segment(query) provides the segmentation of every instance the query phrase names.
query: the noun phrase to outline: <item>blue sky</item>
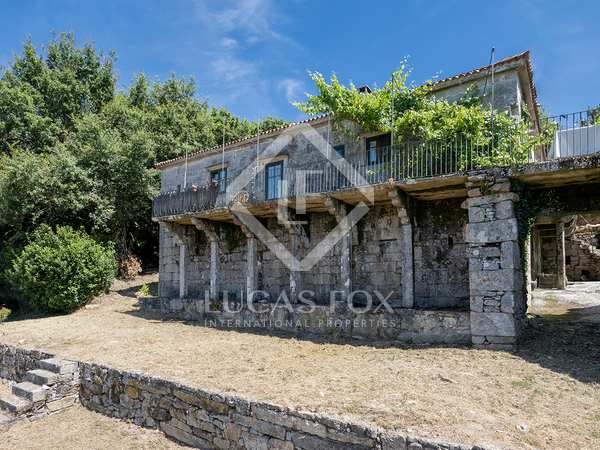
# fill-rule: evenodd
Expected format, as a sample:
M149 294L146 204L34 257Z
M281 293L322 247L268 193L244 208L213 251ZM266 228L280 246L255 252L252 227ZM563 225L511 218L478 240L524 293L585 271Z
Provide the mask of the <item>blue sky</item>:
M540 103L552 114L576 111L600 103L600 1L565 1L510 0L489 2L477 1L391 1L229 0L219 1L185 0L157 1L153 0L95 1L67 0L42 1L22 0L18 2L4 2L0 19L0 64L6 66L28 36L39 46L47 42L54 32L73 31L79 43L92 40L100 50L115 50L118 56L116 67L121 88L126 88L136 73L143 72L153 79L164 79L173 73L181 77L192 77L197 81L199 96L208 100L211 105L224 106L236 114L253 119L271 115L293 120L302 116L289 102L300 99L312 88L306 71L315 70L327 75L334 71L342 81L381 85L404 56L409 56L415 82L421 82L437 74L447 76L487 64L491 47L495 45L498 59L530 48Z

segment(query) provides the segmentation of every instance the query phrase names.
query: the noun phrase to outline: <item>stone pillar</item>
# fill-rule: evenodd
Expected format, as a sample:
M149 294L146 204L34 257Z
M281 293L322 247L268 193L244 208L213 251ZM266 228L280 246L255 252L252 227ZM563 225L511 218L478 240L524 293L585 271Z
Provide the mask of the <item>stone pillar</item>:
M556 232L557 254L557 270L556 287L559 289L566 289L567 285L566 269L565 254L565 242L564 223L559 221L556 225Z
M292 224L286 228L288 228L290 239L292 256L298 261L300 260L300 250L302 235L302 226ZM290 270L290 279L289 283L290 293L290 300L293 304L298 302L298 294L301 290L301 277L302 273L295 264Z
M469 222L467 226L466 238L469 254L470 316L472 340L474 345L490 348L510 348L514 346L521 331L525 316L526 308L524 289L524 280L519 243L518 228L514 204L519 198L517 194L511 191L510 182L505 179L497 180L492 177L483 175L468 178L467 184L469 198L462 204L469 211Z
M343 237L341 241L341 251L340 272L342 284L342 290L346 299L348 299L352 291L352 229L349 229L347 233Z
M185 273L186 269L186 263L185 263L187 255L186 246L184 241L180 241L179 254L179 297L180 299L184 298L187 294L187 285Z
M235 224L239 226L242 232L246 236L247 242L246 265L246 302L253 293L257 291L258 287L258 258L257 239L253 232L232 212L232 217Z
M220 264L219 259L219 234L216 225L208 221L197 218L192 218L192 222L196 227L198 229L206 234L210 244L210 289L209 293L211 301L218 301L219 297L219 268Z
M257 279L258 281L257 272L257 244L256 237L251 233L246 233L247 241L247 262L246 285L246 299L248 300L253 293L257 290Z
M400 223L397 233L397 239L401 249L402 259L402 306L405 308L414 308L414 255L413 232L413 226L411 218L412 214L411 208L409 208L410 201L405 193L396 188L392 188L388 193L393 205L397 210Z
M188 246L190 238L186 233L186 226L184 225L171 222L164 222L167 228L175 237L179 245L179 256L178 260L179 266L178 274L179 292L179 298L184 298L187 294L186 266L186 262L188 254Z
M352 243L353 239L352 234L352 227L344 235L340 242L341 247L340 258L340 274L342 285L342 290L344 294L344 298L348 299L352 291ZM324 200L326 206L330 214L335 217L338 223L342 221L347 216L347 209L346 204L330 197L325 197Z

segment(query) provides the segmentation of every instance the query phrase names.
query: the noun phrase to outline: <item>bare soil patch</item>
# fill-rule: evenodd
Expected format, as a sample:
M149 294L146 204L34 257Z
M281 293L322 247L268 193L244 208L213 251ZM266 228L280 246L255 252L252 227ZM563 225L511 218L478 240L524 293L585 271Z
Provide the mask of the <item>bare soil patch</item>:
M75 406L59 413L33 420L22 419L9 426L0 427L0 449L37 449L41 450L58 449L158 449L179 449L186 448L166 438L164 434L159 431L146 429L90 411L80 406Z
M522 347L515 353L460 348L366 345L299 340L294 338L228 330L219 330L182 322L151 320L140 316L135 293L142 283L156 281L156 277L146 277L131 283L117 283L112 292L96 300L94 304L71 315L1 323L0 342L47 350L68 358L98 362L124 369L132 369L196 386L272 402L298 409L330 414L442 440L507 448L597 448L600 441L600 332L594 323L564 326L560 321L536 321L537 326Z

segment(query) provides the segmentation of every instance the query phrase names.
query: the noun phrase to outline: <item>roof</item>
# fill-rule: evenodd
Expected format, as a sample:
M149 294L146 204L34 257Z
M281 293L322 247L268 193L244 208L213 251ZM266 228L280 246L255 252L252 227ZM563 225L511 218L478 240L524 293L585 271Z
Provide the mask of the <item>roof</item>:
M266 138L278 135L283 130L302 124L309 124L314 125L329 117L329 112L300 121L293 122L277 128L244 138L228 142L224 145L218 145L196 151L187 155L187 160L196 159L207 154L228 150L241 145L254 142L258 137L262 138ZM537 121L537 94L533 80L533 72L530 57L530 50L502 59L494 63L494 69L523 61L527 70L532 103L535 115ZM491 69L492 65L488 65L465 72L433 82L429 85L435 89L440 89L464 82L470 78L482 76ZM186 160L186 156L181 156L165 161L159 162L154 166L158 169L163 169Z
M492 64L470 70L465 72L432 82L430 86L435 87L446 84L450 85L454 84L453 81L459 82L466 78L470 78L476 75L483 75L490 71L492 67ZM530 51L529 50L497 61L493 65L495 69L504 66L509 65L516 62L523 61L525 62L532 81L533 79L532 74L533 74L530 57ZM532 82L532 92L535 92L535 87Z
M497 61L493 65L495 70L506 66L523 64L526 70L528 80L527 81L530 93L530 102L535 121L539 121L539 115L537 97L537 92L534 81L532 65L529 50L523 52ZM474 78L480 78L490 72L492 65L488 65L432 82L430 85L434 90L437 90L456 85L467 81Z
M248 143L252 143L259 137L268 138L277 135L283 130L302 124L309 124L313 125L320 122L329 117L329 112L300 121L295 122L254 135L229 142L223 145L218 145L200 150L187 155L187 159L197 159L200 155L204 156L207 154L219 152ZM158 169L162 169L175 164L181 161L185 161L186 156L181 156L176 158L160 162L154 166Z

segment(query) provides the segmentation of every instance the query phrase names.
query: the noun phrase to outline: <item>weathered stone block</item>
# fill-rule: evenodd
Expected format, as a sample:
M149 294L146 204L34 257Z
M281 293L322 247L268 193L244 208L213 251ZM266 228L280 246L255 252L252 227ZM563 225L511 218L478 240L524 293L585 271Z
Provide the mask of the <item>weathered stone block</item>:
M171 437L192 447L210 450L212 447L209 442L190 433L182 430L167 423L164 422L160 424L160 429L166 434Z
M484 336L516 336L517 332L514 315L505 313L472 312L470 313L471 322L471 330L473 335Z
M382 450L406 450L406 437L397 434L387 433L383 433L380 437L381 446Z
M497 220L509 219L515 217L514 208L514 202L511 200L505 200L495 204L495 215Z
M516 219L507 219L503 220L498 220L491 222L469 223L467 227L467 242L474 244L485 244L497 242L512 241L516 241L518 238L518 224Z
M519 200L519 196L515 193L509 192L505 192L496 194L470 198L466 200L466 206L471 207L476 207L488 204L499 203L505 201L512 201L514 202Z
M519 290L523 284L522 274L519 270L513 269L501 269L497 270L470 270L470 284L471 294L484 293L487 291L508 291Z
M518 242L512 241L506 242L501 242L501 264L502 268L509 269L520 269L521 265L520 248Z

